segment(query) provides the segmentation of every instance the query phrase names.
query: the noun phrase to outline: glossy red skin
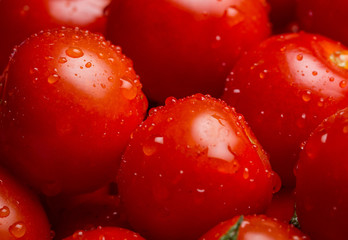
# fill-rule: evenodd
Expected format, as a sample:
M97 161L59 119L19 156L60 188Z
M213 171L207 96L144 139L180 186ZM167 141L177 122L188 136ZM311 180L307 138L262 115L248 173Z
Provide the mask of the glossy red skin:
M125 208L130 223L135 230L147 238L156 240L163 239L173 240L186 239L196 239L211 227L219 222L237 214L263 212L271 201L274 176L266 155L246 124L244 118L223 102L204 95L196 95L178 100L168 98L166 106L150 110L150 115L134 133L122 161L118 177L120 196Z
M276 218L284 222L289 223L293 216L295 211L295 196L294 189L292 188L282 188L281 190L273 195L272 201L265 213L266 217Z
M0 240L30 240L35 239L50 240L50 226L45 213L41 205L36 196L1 168L0 171Z
M15 45L19 44L32 34L43 30L55 28L62 26L71 27L78 27L89 30L93 32L105 33L106 17L104 14L104 10L111 1L112 0L26 0L0 0L0 30L1 36L0 43L0 73L6 65L12 49Z
M348 23L347 14L346 10L348 7L348 2L340 0L297 0L297 15L298 21L302 29L309 32L318 33L324 35L341 42L346 45L348 45L348 32L345 30Z
M104 185L115 176L122 152L128 141L131 132L143 119L147 106L147 101L142 92L138 77L133 70L131 61L122 54L120 49L105 41L102 36L78 30L68 29L63 29L41 33L26 40L17 50L10 62L7 74L3 80L0 126L1 130L0 138L1 144L0 151L3 156L0 161L15 172L20 177L45 195L70 194L94 190Z
M348 156L347 149L348 137L347 133L348 109L344 109L324 120L315 130L311 135L301 153L297 168L296 195L296 207L299 222L303 231L307 233L315 239L338 239L342 240L347 238L348 190L348 178L347 171L348 167L347 160Z
M197 93L209 93L217 98L222 94L225 79L235 61L244 51L267 37L270 32L270 25L268 21L268 9L265 0L229 0L225 1L209 0L202 1L192 0L155 0L149 1L127 0L115 1L111 4L107 27L107 36L116 44L122 46L124 51L134 62L136 70L142 78L145 93L149 99L163 103L168 96L185 97Z
M126 229L113 227L109 227L99 228L101 227L97 228L98 229L87 231L78 231L76 232L71 236L62 240L145 240L140 235Z
M120 205L120 200L117 194L117 187L114 182L113 184L108 184L95 192L73 196L63 196L49 197L45 199L46 209L55 234L54 233L55 239L60 240L73 234L77 229L85 231L95 229L99 226L104 227L109 226L129 228L125 213L124 212Z
M300 240L309 239L309 237L304 234L299 230L292 225L282 222L274 218L267 217L263 215L252 215L248 216L245 216L241 225L239 229L237 240L258 240L262 239L273 240ZM228 232L232 226L236 224L240 217L239 215L234 218L221 223L213 228L198 240L218 240Z
M341 55L344 59L345 54L335 56L335 61L331 61L329 57L338 51L347 51L348 49L329 39L316 35L302 33L296 34L290 34L275 36L265 41L246 55L236 64L227 80L223 99L230 105L235 107L237 111L244 115L256 136L264 148L270 155L270 160L273 170L281 176L283 184L289 186L295 186L295 178L293 172L294 165L298 158L301 143L308 138L311 131L325 118L342 108L348 105L348 87L346 87L348 72L344 67L340 67L335 63Z
M273 26L274 30L284 29L290 22L295 20L296 4L296 0L267 0L267 1L270 5L270 20Z

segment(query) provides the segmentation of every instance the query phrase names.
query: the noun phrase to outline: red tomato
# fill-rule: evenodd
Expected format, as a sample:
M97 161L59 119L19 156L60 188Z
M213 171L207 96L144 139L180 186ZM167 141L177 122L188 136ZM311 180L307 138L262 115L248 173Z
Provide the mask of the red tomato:
M207 96L195 95L179 100L172 98L167 99L165 106L150 110L150 116L135 131L123 158L120 169L118 179L120 195L130 222L134 229L150 239L156 240L163 239L195 239L215 224L232 216L243 213L254 213L263 212L271 201L274 176L269 164L268 158L246 124L244 118L223 102Z
M336 40L341 42L346 45L348 45L348 32L345 30L348 23L347 12L348 5L348 1L336 0L297 0L297 14L299 23L303 30L315 33L323 34Z
M295 240L299 240L310 239L306 235L292 225L284 223L279 221L275 218L271 218L261 215L255 215L251 216L247 216L243 217L237 216L230 220L223 222L216 226L198 240L233 240L231 239L240 240Z
M294 165L298 158L301 143L307 138L312 130L325 118L340 109L348 105L348 89L347 85L348 79L348 63L347 59L348 49L335 42L321 36L301 33L275 36L263 42L260 46L249 52L237 63L227 81L226 88L223 98L228 103L244 115L263 147L270 155L270 161L274 170L281 176L284 185L295 186L295 178L293 172Z
M138 77L133 70L131 61L122 54L119 48L112 45L99 35L75 29L63 29L43 32L28 39L17 49L10 62L8 70L3 81L0 110L1 110L0 127L0 151L3 156L0 161L11 169L19 176L37 189L48 195L55 195L61 193L75 193L94 190L100 187L114 177L119 161L120 155L127 143L131 132L143 119L147 106L147 101L142 92Z
M270 25L268 21L268 9L265 0L228 0L224 1L210 0L153 0L149 1L127 0L118 0L111 3L107 31L108 37L117 44L121 46L129 57L134 60L135 68L142 78L146 95L152 100L162 103L168 96L183 97L197 93L208 93L218 97L222 94L225 79L236 59L248 48L266 38L270 32Z
M71 237L66 238L62 240L145 240L141 236L129 230L120 228L112 227L106 227L102 228L100 227L96 229L88 231L79 231L75 232Z
M16 239L25 240L31 240L35 239L46 240L50 240L50 226L44 211L38 199L28 190L14 179L2 169L0 169L0 240L12 240Z
M16 44L19 44L32 34L45 29L54 28L61 26L79 27L90 31L103 33L105 28L106 18L104 15L104 9L112 0L27 0L0 0L0 30L1 36L0 43L0 73L7 63L12 49Z
M348 109L346 108L324 120L311 135L301 153L297 169L296 194L296 206L298 218L301 228L313 238L318 240L327 239L347 239L348 190L348 154L347 150L348 144Z

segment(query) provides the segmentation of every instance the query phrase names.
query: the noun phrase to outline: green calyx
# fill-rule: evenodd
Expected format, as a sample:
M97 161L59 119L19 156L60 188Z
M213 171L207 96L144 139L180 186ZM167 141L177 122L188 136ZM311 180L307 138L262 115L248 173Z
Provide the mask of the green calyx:
M218 240L237 240L240 227L243 221L244 217L245 216L241 215L237 222L227 231L225 235L224 235Z

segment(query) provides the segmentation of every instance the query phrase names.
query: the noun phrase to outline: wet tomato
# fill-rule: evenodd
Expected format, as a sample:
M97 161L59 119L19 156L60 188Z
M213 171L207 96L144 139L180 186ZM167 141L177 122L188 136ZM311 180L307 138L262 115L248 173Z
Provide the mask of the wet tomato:
M107 30L107 36L116 44L121 46L126 54L134 61L136 71L142 78L145 93L151 100L163 103L168 96L184 97L197 93L208 93L216 97L222 94L225 79L235 61L244 51L267 37L270 32L270 25L268 19L268 9L265 0L228 0L224 1L212 0L199 1L195 0L155 0L149 1L127 0L119 0L113 2L110 7Z
M346 10L348 7L348 2L340 0L297 0L297 13L298 21L302 29L306 31L315 33L322 34L338 41L341 41L343 44L348 45L348 33L345 29L348 23L347 13Z
M151 110L148 118L135 131L123 157L118 177L120 196L131 225L137 231L149 239L195 239L217 223L238 214L263 212L270 203L273 190L277 183L275 175L272 171L267 156L245 123L244 118L220 100L198 94L193 96L178 100L169 97L166 101L166 105Z
M46 240L51 240L50 226L45 213L41 205L36 196L1 168L0 169L0 240L12 240L16 239L25 240L39 239Z
M273 240L299 240L310 239L306 235L292 225L281 222L279 220L261 215L253 215L249 216L237 216L230 220L223 222L216 226L198 240L258 240L262 239Z
M0 0L0 30L1 34L0 47L0 73L7 63L12 49L15 45L19 44L32 34L40 31L63 26L78 27L95 32L104 33L106 22L106 17L104 14L104 10L112 0L27 0Z
M133 130L143 119L147 106L147 101L141 90L141 85L137 76L133 70L131 61L122 54L120 48L113 46L99 35L76 29L61 29L42 32L27 39L15 52L10 61L9 66L2 80L1 98L0 137L1 145L0 150L2 157L0 161L32 186L47 195L54 195L62 193L76 193L95 190L111 179L116 173L120 156Z
M100 227L96 229L88 231L78 231L76 232L71 236L62 240L116 240L114 239L121 240L145 240L141 236L129 230L121 228L111 227L106 227L102 228Z
M347 161L348 155L347 149L348 145L348 110L347 108L336 113L323 121L315 130L308 139L300 156L297 168L296 195L296 206L298 218L301 228L314 239L322 240L327 239L347 239L347 233L346 227L348 210L348 177L347 173L348 169L348 165Z
M225 92L223 98L229 104L235 107L237 111L244 115L263 147L270 155L270 161L274 170L281 176L283 184L289 186L295 186L295 180L293 169L298 158L301 143L308 138L309 134L322 120L348 104L348 70L347 59L348 49L336 42L321 36L302 33L281 35L270 38L241 58L234 68L227 80Z

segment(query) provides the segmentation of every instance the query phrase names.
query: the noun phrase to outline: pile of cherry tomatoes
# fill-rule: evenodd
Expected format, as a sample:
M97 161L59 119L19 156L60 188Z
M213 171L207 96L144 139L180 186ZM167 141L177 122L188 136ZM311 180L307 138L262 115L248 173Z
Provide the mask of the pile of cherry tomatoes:
M337 0L68 0L0 0L0 240L129 240L136 239L159 240L175 240L346 239L348 204L348 63L347 2Z

